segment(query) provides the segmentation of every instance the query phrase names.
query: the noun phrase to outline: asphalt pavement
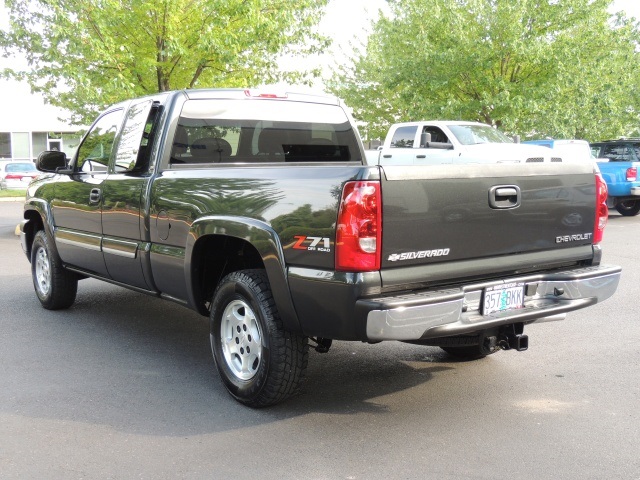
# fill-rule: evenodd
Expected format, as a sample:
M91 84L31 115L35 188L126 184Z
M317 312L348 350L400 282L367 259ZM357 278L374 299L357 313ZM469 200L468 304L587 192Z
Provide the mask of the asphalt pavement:
M477 362L456 362L438 349L391 342L372 345L336 341L328 354L311 353L304 393L283 404L260 411L241 406L227 394L215 371L209 347L207 319L178 305L90 279L80 281L77 301L70 310L53 312L42 309L33 292L29 266L14 231L22 210L21 202L0 202L0 479L25 479L332 479L358 480L375 479L640 479L640 333L638 303L640 260L640 217L624 218L612 213L604 239L604 263L623 265L623 277L617 294L604 303L570 314L565 321L528 326L529 350L525 352L502 352Z

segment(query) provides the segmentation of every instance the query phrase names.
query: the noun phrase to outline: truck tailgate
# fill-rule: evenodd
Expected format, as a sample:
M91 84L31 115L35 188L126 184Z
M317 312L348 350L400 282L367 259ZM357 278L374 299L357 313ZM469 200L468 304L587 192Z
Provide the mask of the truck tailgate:
M470 263L482 264L482 274L535 268L535 264L548 259L549 264L588 259L593 255L591 245L594 228L596 196L593 166L588 164L492 164L451 166L381 166L383 219L382 254L383 286L389 286L394 276L392 270L402 267L435 266L429 270L439 277L449 274L452 281L456 271L465 272L466 277L475 270L467 268Z

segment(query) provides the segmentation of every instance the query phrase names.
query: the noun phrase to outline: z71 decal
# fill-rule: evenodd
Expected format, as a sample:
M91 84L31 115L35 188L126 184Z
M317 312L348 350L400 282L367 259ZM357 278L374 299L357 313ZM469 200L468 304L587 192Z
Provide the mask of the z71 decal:
M331 252L330 243L331 242L329 237L322 237L300 236L294 236L296 242L293 246L294 249L311 251L326 252Z

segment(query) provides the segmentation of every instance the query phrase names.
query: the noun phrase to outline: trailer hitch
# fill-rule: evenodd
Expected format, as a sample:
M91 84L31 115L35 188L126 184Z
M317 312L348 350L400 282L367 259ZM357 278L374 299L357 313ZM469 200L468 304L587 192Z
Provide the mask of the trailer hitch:
M505 326L500 329L497 344L503 350L515 349L517 351L524 351L528 349L528 336L523 333L524 327L523 323L514 324Z

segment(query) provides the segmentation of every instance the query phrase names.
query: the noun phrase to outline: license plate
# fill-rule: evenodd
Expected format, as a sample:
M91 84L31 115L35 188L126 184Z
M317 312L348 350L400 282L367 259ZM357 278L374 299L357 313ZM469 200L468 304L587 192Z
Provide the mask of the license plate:
M482 314L487 315L498 312L522 308L524 305L524 283L511 283L513 284L498 285L484 289Z

